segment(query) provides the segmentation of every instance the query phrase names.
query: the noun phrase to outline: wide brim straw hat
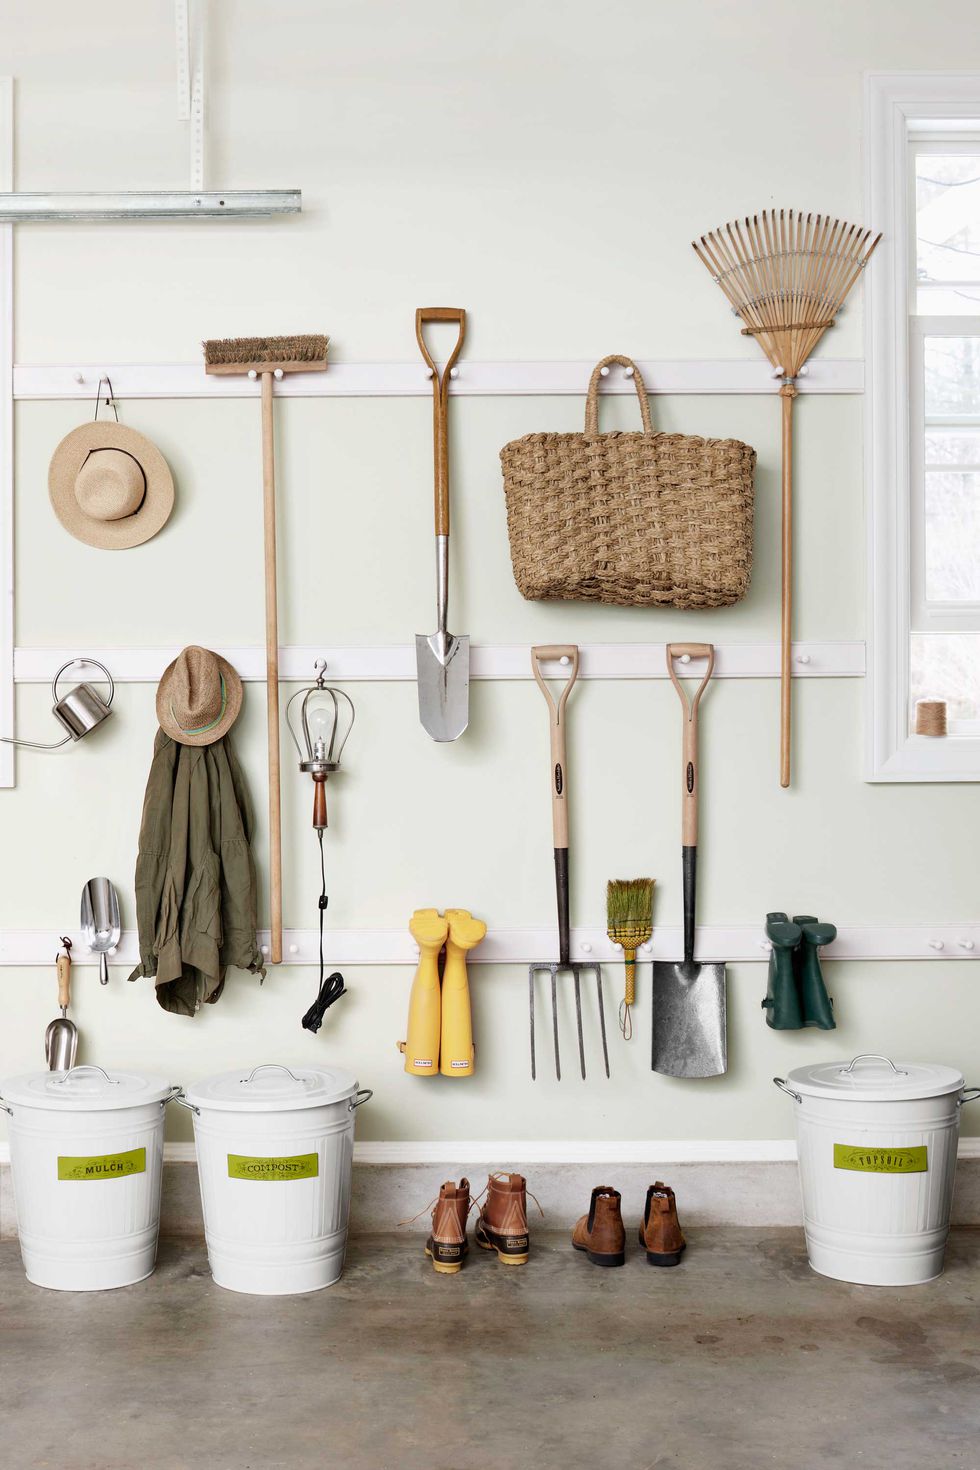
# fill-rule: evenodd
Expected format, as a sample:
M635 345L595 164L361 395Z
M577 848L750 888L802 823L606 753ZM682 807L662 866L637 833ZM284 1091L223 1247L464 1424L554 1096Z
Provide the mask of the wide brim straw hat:
M243 690L241 678L223 657L199 646L188 646L166 669L159 683L156 698L156 712L161 729L175 741L183 745L202 746L214 743L227 733L237 718L242 706Z
M165 458L151 441L134 429L107 419L91 421L70 432L55 449L49 469L49 493L56 515L68 531L83 542L102 549L126 549L145 542L162 530L172 511L174 502L174 480Z

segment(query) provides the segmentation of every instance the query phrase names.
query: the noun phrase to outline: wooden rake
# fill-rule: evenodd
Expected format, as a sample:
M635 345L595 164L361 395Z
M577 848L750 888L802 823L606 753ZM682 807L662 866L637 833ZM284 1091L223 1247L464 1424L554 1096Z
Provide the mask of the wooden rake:
M834 325L836 315L882 236L827 216L773 209L724 225L693 242L693 248L731 304L732 310L743 321L742 334L755 337L782 382L779 392L782 400L782 545L780 784L784 788L790 785L791 742L792 552L792 410L797 391L796 380L826 330Z

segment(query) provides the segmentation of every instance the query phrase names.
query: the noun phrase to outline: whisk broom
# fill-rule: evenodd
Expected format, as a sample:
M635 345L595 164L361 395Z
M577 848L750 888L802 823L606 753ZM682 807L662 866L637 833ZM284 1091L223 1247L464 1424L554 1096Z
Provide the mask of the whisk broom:
M782 576L780 785L785 788L790 784L791 721L792 569L792 407L797 393L796 380L826 330L831 327L844 301L880 239L866 229L824 216L772 208L750 218L728 223L693 242L694 249L744 324L741 334L754 336L782 381L779 392L782 399Z
M276 517L273 382L287 373L325 370L329 338L317 334L309 335L208 340L203 343L206 374L247 375L254 380L261 376L267 690L270 883L270 957L273 964L282 962L282 913L280 747Z
M632 1037L631 1009L635 999L635 964L637 948L651 939L653 895L655 880L647 878L630 880L610 880L607 884L607 934L609 939L623 948L626 973L624 999L621 1003L619 1016L621 1033L627 1041Z

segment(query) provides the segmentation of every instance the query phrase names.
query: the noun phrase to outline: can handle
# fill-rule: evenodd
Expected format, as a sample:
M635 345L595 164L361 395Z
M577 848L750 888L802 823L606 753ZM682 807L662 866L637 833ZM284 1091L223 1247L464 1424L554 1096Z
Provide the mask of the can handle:
M962 1107L966 1103L974 1101L980 1098L980 1087L974 1086L964 1087L958 1100L958 1107Z
M294 1081L301 1084L302 1080L295 1075L289 1068L281 1064L271 1063L273 1064L260 1064L252 1069L248 1077L242 1078L240 1080L242 1084L251 1083L256 1074L262 1070L271 1069L279 1070L285 1072Z
M369 1100L373 1095L373 1090L369 1089L359 1089L352 1100L349 1103L349 1111L353 1112L357 1108Z
M869 1060L874 1060L885 1062L896 1075L907 1075L907 1070L898 1068L890 1058L881 1054L858 1054L847 1066L839 1069L841 1075L846 1075L851 1073L857 1063Z
M193 1112L196 1116L200 1116L200 1109L195 1105L186 1100L183 1087L175 1084L171 1088L169 1096L162 1101L164 1107L170 1102L175 1102L179 1105Z
M774 1077L771 1081L783 1092L794 1099L798 1103L802 1102L801 1095L788 1086L785 1079L780 1077Z
M0 1096L0 1108L8 1114L8 1115L13 1116L13 1110Z
M53 1079L52 1086L62 1086L67 1085L71 1078L82 1072L98 1072L109 1085L119 1085L119 1080L111 1078L104 1069L94 1064L81 1064L68 1070L63 1077Z

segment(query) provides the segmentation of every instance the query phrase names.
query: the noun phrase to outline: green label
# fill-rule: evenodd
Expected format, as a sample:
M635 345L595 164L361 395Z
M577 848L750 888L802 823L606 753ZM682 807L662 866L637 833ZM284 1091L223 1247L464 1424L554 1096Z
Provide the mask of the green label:
M268 1182L278 1182L299 1179L314 1178L318 1176L318 1154L313 1153L296 1156L284 1157L257 1157L228 1155L228 1176L235 1179Z
M130 1151L102 1156L58 1156L58 1181L91 1181L121 1178L146 1172L146 1150L142 1147Z
M880 1173L909 1173L928 1172L928 1146L890 1147L875 1147L839 1144L834 1144L834 1168L854 1171Z

